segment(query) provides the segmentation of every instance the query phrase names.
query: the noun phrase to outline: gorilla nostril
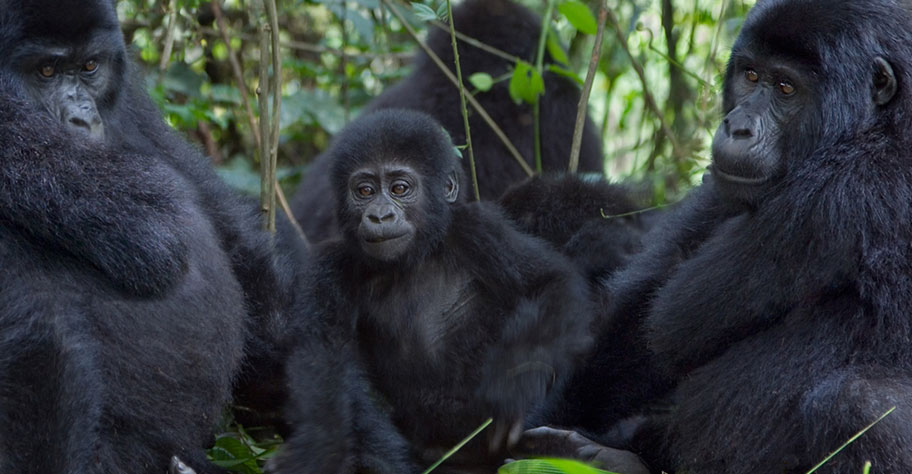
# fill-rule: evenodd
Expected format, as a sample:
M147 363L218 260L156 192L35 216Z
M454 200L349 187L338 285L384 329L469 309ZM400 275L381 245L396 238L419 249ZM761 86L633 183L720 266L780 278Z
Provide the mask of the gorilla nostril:
M367 214L367 217L370 222L374 224L379 224L392 221L395 219L395 212L387 212L385 213L371 213Z
M752 129L747 127L740 128L736 128L731 135L735 138L750 138L754 136Z

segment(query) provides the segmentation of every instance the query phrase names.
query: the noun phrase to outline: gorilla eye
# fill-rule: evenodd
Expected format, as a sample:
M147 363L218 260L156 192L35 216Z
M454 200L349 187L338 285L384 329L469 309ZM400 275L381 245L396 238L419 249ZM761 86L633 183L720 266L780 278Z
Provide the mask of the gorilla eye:
M795 91L795 87L790 83L786 81L783 81L779 83L779 88L782 93L786 95L790 95L794 93Z
M374 188L368 185L361 185L363 186L359 186L357 190L359 195L363 197L368 197L374 194Z
M751 69L747 69L745 72L745 76L748 81L753 82L757 82L759 79L759 75L755 70Z
M55 68L51 65L44 65L39 68L39 74L44 77L47 78L53 77L55 73Z
M405 183L395 183L391 188L392 193L397 196L401 196L407 193L410 187Z
M88 72L92 72L96 71L98 67L98 63L94 60L88 60L84 65L84 71Z

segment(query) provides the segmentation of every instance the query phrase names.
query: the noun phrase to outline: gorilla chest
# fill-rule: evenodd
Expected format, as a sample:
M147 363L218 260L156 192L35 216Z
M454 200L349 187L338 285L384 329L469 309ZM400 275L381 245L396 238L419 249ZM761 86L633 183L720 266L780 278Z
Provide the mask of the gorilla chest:
M412 371L417 361L424 361L436 367L451 365L447 362L464 360L463 352L473 349L466 344L465 331L472 328L471 321L477 307L477 300L474 282L465 272L430 263L421 267L404 278L379 278L369 281L366 286L367 294L360 309L358 324L361 342L380 351L379 358L397 364L400 359L409 360Z

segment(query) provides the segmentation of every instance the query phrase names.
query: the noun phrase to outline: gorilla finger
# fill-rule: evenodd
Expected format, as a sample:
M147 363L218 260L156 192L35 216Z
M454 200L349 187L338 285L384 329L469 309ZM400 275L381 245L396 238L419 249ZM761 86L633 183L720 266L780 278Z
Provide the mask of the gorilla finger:
M196 474L196 471L188 466L183 462L176 456L172 456L169 469L167 474Z

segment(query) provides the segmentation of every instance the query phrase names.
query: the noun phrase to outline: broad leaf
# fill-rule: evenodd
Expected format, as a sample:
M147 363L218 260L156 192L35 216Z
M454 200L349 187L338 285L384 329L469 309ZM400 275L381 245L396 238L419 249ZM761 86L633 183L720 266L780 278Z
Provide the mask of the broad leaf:
M586 34L595 35L597 31L597 23L596 19L588 6L581 2L573 0L562 4L558 8L559 12L566 17L569 22L578 30Z
M509 93L514 102L518 104L522 102L530 104L535 104L538 100L539 95L544 94L544 80L531 64L520 59L517 63L509 84Z

